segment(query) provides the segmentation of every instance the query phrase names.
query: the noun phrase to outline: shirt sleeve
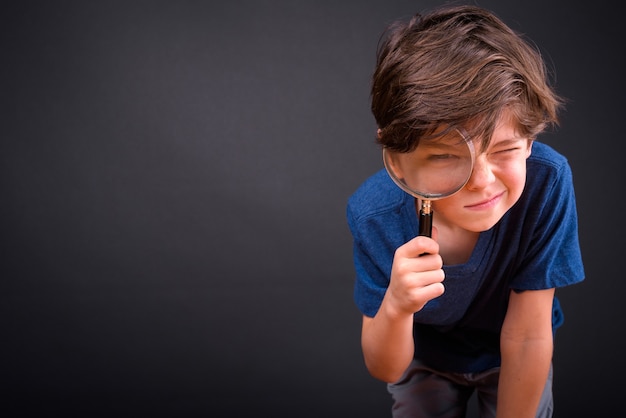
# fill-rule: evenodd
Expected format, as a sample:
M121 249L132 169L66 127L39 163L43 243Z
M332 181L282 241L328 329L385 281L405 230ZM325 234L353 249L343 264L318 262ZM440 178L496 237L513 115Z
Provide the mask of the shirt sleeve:
M371 317L376 315L388 287L395 250L414 236L416 230L413 199L393 184L386 173L382 170L369 180L349 199L347 207L347 221L353 240L353 259L356 276L353 296L358 309L365 315Z
M353 238L353 259L356 276L354 287L354 300L359 310L365 315L371 317L375 316L379 308L389 283L388 275L391 269L391 263L385 267L381 267L379 263L386 259L381 255L386 251L383 245L375 245L372 248L372 242L364 239L363 234L370 235L367 231L366 220L357 220L353 214L349 205L347 215L349 225ZM377 264L375 260L379 260Z
M568 163L565 159L562 164L558 165L553 176L540 187L529 203L528 213L531 217L527 221L532 227L520 265L521 266L511 283L511 288L518 290L534 290L561 287L584 280L584 272L578 236L578 222L572 172Z

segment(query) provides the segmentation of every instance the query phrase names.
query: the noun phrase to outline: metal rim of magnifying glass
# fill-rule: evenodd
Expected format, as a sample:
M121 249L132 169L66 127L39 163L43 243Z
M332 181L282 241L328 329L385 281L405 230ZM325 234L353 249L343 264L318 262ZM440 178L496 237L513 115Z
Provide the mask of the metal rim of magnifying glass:
M388 174L397 186L407 193L414 197L424 200L436 200L452 196L462 189L466 185L470 178L473 171L475 158L475 150L472 142L465 133L458 129L456 129L464 140L470 151L470 167L469 174L465 180L465 181L452 191L447 193L419 193L411 189L402 182L394 173L389 165L387 155L389 152L387 147L383 147L383 163Z

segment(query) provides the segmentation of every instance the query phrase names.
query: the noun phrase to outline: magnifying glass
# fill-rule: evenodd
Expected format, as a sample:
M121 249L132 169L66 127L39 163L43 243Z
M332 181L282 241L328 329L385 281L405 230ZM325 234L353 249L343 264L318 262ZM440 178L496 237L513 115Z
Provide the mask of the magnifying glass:
M383 147L383 159L386 170L394 182L404 191L420 200L419 223L419 235L431 237L433 213L431 201L451 196L463 188L471 176L474 164L475 152L472 141L458 129L450 129L449 131L432 138L422 138L415 149L409 152L397 152Z

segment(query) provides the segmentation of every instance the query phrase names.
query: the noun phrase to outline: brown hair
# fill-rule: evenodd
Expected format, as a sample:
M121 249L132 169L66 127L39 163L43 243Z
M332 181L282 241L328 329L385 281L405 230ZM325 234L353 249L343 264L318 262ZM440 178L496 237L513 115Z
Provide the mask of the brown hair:
M557 112L563 103L548 83L546 68L539 51L510 28L491 12L475 6L449 6L434 10L424 15L418 14L406 23L398 21L391 25L383 35L377 51L377 61L371 89L371 109L379 128L378 143L394 151L405 152L414 149L420 139L430 137L443 127L462 128L473 138L481 138L483 148L487 145L500 115L505 108L510 108L517 122L519 133L533 139L549 125L558 123Z

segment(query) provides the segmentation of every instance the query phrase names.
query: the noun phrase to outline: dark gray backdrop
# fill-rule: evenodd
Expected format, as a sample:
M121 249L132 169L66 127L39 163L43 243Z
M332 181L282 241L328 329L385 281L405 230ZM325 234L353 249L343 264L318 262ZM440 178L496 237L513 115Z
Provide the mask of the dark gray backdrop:
M363 366L359 344L360 316L352 301L351 242L344 215L346 200L359 183L381 166L368 99L376 42L386 23L440 3L436 1L281 1L100 1L13 2L2 11L2 112L0 156L1 214L0 304L2 401L0 407L49 416L175 416L372 417L388 416L389 401L383 384L370 377ZM579 201L580 235L588 279L582 284L558 291L566 312L566 323L557 335L555 365L556 417L607 417L622 404L624 364L623 281L616 268L623 250L621 173L624 53L617 13L599 1L584 5L568 1L484 1L480 2L537 43L557 75L557 90L570 100L560 130L541 138L568 156L573 167Z

